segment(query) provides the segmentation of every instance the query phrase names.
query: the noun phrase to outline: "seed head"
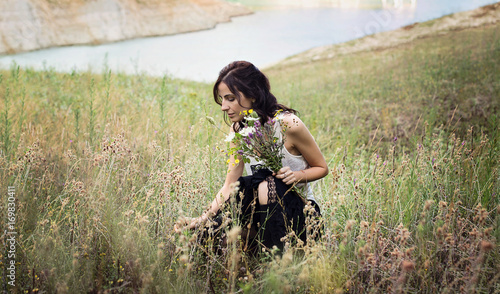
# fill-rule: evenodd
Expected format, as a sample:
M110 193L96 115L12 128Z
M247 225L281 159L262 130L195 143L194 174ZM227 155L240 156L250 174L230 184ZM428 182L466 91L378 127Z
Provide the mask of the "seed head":
M348 220L346 224L345 230L348 231L352 230L353 226L357 223L356 222L355 220Z
M228 243L233 244L231 243L235 243L238 239L238 236L239 238L241 232L241 228L239 226L235 226L229 231L227 237L228 235Z
M212 117L206 116L206 118L210 124L215 125L216 125L216 123L214 119Z
M428 211L432 205L433 203L434 205L434 200L430 199L428 200L426 200L424 206L424 211Z
M488 241L484 240L482 240L480 244L480 247L482 251L487 252L493 249L494 248L494 244Z
M403 271L408 272L410 272L414 270L415 268L415 263L411 261L405 260L403 261L402 262L402 267Z

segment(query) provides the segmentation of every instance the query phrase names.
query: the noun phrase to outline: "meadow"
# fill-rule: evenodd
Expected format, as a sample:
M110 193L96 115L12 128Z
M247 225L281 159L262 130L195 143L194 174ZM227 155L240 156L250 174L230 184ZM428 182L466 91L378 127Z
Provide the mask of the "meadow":
M0 272L2 290L17 293L454 293L494 293L500 291L500 232L499 169L500 25L436 35L394 48L344 55L329 59L267 69L273 91L281 102L296 109L316 139L328 162L330 174L313 185L322 210L325 229L320 240L310 240L305 246L288 248L281 254L266 251L257 258L247 256L237 238L233 238L225 250L217 252L199 244L197 231L174 234L173 227L178 217L199 215L209 204L223 183L226 167L224 133L227 129L219 107L211 96L211 85L144 75L126 75L105 70L101 75L85 72L59 73L50 68L38 71L13 65L10 70L0 71L0 124L1 138L0 179L1 183L0 224L5 231L17 233L13 248L4 233ZM9 191L15 199L14 221L8 218ZM8 267L15 260L15 286L11 287ZM215 127L206 117L215 119ZM15 258L8 254L14 249Z

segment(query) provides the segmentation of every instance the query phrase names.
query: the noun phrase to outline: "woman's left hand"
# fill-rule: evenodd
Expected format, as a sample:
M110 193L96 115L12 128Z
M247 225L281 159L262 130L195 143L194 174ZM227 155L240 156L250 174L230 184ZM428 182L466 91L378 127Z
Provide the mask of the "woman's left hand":
M198 218L184 217L179 219L178 219L176 223L174 225L174 232L179 234L183 232L186 228L187 229L191 230L195 228L197 223L199 222Z
M278 171L279 172L275 174L276 178L281 179L285 184L290 185L294 183L299 181L294 171L293 172L289 166L285 166Z

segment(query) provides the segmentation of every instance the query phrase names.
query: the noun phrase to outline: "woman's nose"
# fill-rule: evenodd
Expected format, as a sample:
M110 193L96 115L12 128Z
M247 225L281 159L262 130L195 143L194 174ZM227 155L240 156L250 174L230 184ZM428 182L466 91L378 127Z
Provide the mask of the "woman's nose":
M227 102L226 104L224 100L223 99L221 106L221 110L223 111L227 111L229 108L227 104Z

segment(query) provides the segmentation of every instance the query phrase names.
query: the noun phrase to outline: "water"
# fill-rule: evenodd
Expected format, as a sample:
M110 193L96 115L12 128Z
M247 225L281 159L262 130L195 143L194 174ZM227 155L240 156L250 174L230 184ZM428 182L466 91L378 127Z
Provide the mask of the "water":
M414 6L408 4L398 8L363 9L330 7L301 7L297 5L281 6L267 6L251 15L233 18L232 22L220 24L214 29L191 33L169 36L137 39L95 46L73 46L47 49L12 55L0 56L0 67L8 69L14 62L23 67L31 67L35 69L51 68L64 72L88 70L101 72L107 67L113 72L122 72L136 74L143 73L160 76L166 75L195 81L212 82L216 79L219 70L233 60L249 60L259 67L264 67L290 56L318 46L344 42L377 32L391 30L413 23L426 21L452 13L469 10L497 2L484 0L415 0Z

